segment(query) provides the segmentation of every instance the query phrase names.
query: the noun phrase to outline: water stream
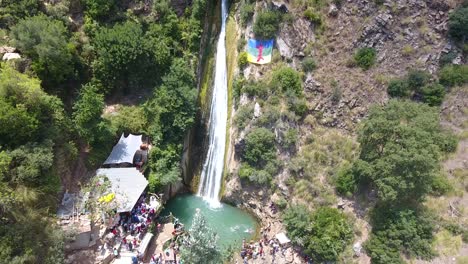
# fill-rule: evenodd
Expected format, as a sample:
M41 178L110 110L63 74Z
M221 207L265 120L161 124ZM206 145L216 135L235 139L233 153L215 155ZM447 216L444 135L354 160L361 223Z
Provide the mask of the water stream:
M203 167L198 190L198 195L210 203L211 207L220 207L219 196L223 176L225 148L226 142L227 108L228 97L227 84L226 49L225 43L227 10L227 0L222 0L221 5L221 29L217 46L215 76L210 110L209 129L209 146Z

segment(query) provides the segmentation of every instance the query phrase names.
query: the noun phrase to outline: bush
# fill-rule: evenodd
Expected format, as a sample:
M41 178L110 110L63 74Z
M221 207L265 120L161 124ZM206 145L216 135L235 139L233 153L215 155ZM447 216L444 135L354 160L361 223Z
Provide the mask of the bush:
M245 93L250 96L256 96L265 99L268 95L269 90L267 85L261 82L249 82L242 87L242 93Z
M240 10L240 20L242 25L245 26L246 26L248 22L252 19L254 13L255 5L253 4L251 4L243 3Z
M288 107L289 110L294 112L298 117L303 117L304 115L308 110L307 102L304 98L295 96L296 95L287 95Z
M399 97L401 98L406 97L410 95L410 91L407 82L404 80L397 79L395 80L391 80L388 85L387 89L387 93L392 97Z
M116 0L84 0L84 4L86 8L86 9L85 13L91 17L96 20L108 18L110 17L110 15L114 13L113 11L116 7Z
M245 151L243 155L243 159L248 162L252 166L258 167L263 166L268 162L272 160L276 157L275 140L275 135L269 130L265 128L256 128L249 133L245 138Z
M249 105L240 106L235 116L234 121L235 124L240 130L246 127L248 124L253 118L254 110L254 106L251 104L247 104Z
M252 167L248 164L246 163L242 163L240 168L239 171L239 177L242 179L247 179L251 182L252 182L260 184L265 184L270 182L272 178L271 174L268 171L264 170L258 170Z
M450 183L447 178L442 175L441 175L434 178L433 181L431 188L431 194L440 196L445 194L452 190L453 189Z
M253 31L257 39L269 39L274 38L279 28L282 19L280 13L276 11L264 11L266 12L259 13L254 23L253 27Z
M375 64L377 52L374 48L369 48L365 47L367 48L362 48L357 51L354 56L354 60L356 64L357 65L365 70L369 69L369 68Z
M310 57L306 57L302 62L302 67L304 72L310 72L317 68L316 63L314 59Z
M288 234L292 239L293 243L304 248L304 252L309 255L318 262L332 262L336 261L347 245L350 243L353 236L352 227L344 214L334 208L325 207L321 207L311 214L308 209L302 206L294 206L285 210L283 218Z
M304 11L304 17L311 22L319 26L320 26L323 24L323 20L322 15L318 12L315 11L311 9L308 9Z
M335 182L337 192L342 195L349 196L356 192L357 188L357 184L350 165L349 164L342 167L338 170L337 175L336 184Z
M284 134L283 142L283 146L287 148L289 148L295 146L298 140L298 134L297 129L288 129Z
M289 91L297 95L302 95L302 81L300 76L298 72L292 68L288 67L283 67L273 72L272 82L272 86L278 90L285 92Z
M464 41L468 38L468 7L464 7L456 10L452 13L450 14L449 19L448 25L449 27L449 35L453 38L457 40Z
M438 84L431 84L426 86L422 89L423 101L431 106L438 106L442 104L445 94L445 89L442 85Z
M439 82L443 85L447 87L459 86L468 82L468 65L448 65L444 67L443 67L439 74Z
M238 61L238 65L240 69L243 69L248 63L248 56L247 52L244 51L239 54Z
M407 75L407 84L410 90L418 92L420 92L423 86L424 87L429 81L431 76L428 72L419 70L411 70Z

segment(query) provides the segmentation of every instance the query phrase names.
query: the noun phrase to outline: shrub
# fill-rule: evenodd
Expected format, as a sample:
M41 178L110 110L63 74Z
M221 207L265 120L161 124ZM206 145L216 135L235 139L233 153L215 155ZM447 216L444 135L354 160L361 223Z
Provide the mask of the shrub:
M419 70L411 70L407 75L407 82L409 89L414 90L412 91L420 92L423 86L424 87L429 81L431 76L428 72Z
M264 11L266 12L259 13L254 23L253 28L254 33L256 38L261 39L269 39L274 38L279 28L282 19L280 13L276 11Z
M452 61L456 58L457 54L456 52L450 52L442 55L441 56L439 60L439 64L442 66L444 66L452 63Z
M288 129L284 134L283 142L283 146L287 148L289 148L293 146L297 143L298 139L298 133L296 129Z
M262 98L266 98L268 95L269 90L267 85L261 82L249 82L242 87L242 92L245 93L250 96L256 96Z
M322 16L319 12L315 12L317 11L310 9L308 9L304 11L304 17L310 21L311 22L319 26L320 26L323 24L323 20Z
M239 129L241 129L245 128L252 119L253 117L254 111L254 107L252 104L248 104L248 105L241 106L236 113L234 121L236 125Z
M303 117L304 115L308 110L307 102L304 98L295 96L296 95L287 95L288 104L288 108L289 110L294 112L298 117Z
M112 14L113 9L117 8L116 7L116 0L84 0L84 4L86 8L86 14L93 18L94 19L100 19L109 18L110 14Z
M242 38L238 41L237 48L238 52L242 51L242 49L243 51L247 43L247 40L243 38Z
M248 22L252 19L254 13L255 5L253 4L249 4L245 3L241 6L240 13L240 20L242 25L245 26L246 26Z
M239 54L238 61L238 65L240 69L243 69L248 63L248 56L247 52L244 51Z
M336 181L335 183L337 192L341 194L341 195L350 196L357 190L357 186L355 178L351 169L351 167L348 163L348 165L345 165L338 170L337 175Z
M259 167L265 165L269 161L274 159L276 155L275 142L275 135L269 130L265 128L256 128L249 133L245 138L245 151L243 155L243 159L248 162L251 166L255 166Z
M431 84L426 86L422 89L423 101L431 106L437 106L441 105L445 95L445 89L442 85L438 84Z
M356 52L354 56L354 60L356 64L357 65L365 70L369 69L369 68L375 64L377 52L374 48L369 48L365 47L360 49Z
M302 95L302 81L300 76L298 72L292 68L288 67L283 67L273 72L272 82L272 86L278 90L285 92L289 91L297 95Z
M447 87L459 86L468 82L468 65L448 65L444 67L443 67L439 74L439 82L443 85Z
M434 178L433 181L431 188L431 193L434 195L439 195L437 196L443 195L447 193L453 189L447 178L441 175Z
M304 72L310 72L317 68L316 63L314 59L310 57L306 57L302 62L302 67Z
M450 14L449 19L448 25L449 27L449 35L453 38L457 40L464 41L467 39L468 35L468 7L464 7L456 10L452 13Z
M388 85L387 89L387 93L392 97L406 97L410 95L410 91L408 85L406 81L398 79L394 80L391 80Z

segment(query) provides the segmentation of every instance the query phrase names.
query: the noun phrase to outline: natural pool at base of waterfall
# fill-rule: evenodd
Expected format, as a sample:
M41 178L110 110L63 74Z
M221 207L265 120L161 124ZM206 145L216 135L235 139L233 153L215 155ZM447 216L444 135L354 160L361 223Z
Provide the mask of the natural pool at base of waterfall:
M218 208L211 208L208 202L207 202L200 197L193 195L180 195L169 200L166 204L164 209L161 214L163 216L169 215L170 211L184 225L187 231L190 229L196 209L199 208L206 221L207 225L215 232L218 234L218 244L222 249L226 249L230 247L233 249L240 249L242 246L242 240L245 239L249 241L254 238L257 228L257 223L253 216L238 208L227 204L222 204L222 206Z

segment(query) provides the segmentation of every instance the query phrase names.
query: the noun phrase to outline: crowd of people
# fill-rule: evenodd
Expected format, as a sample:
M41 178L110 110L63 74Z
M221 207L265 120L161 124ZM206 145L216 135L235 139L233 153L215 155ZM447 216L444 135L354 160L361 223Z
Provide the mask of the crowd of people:
M137 203L131 212L121 213L120 214L116 225L110 229L115 239L115 245L113 253L116 258L119 254L119 249L125 248L128 251L137 253L137 258L141 260L143 257L143 252L139 252L138 249L144 236L153 222L156 216L156 209L149 204L145 203L146 197L144 193L139 199ZM162 224L156 223L158 230ZM120 241L120 247L117 246Z
M261 237L260 241L247 243L244 239L242 243L242 248L240 252L240 255L243 260L243 264L247 264L250 259L256 259L260 258L264 261L266 254L269 254L274 261L278 252L280 252L284 256L287 247L282 247L277 239L273 238L269 239L268 236L268 232L270 231L270 227L265 227L267 228L262 228L261 233Z

